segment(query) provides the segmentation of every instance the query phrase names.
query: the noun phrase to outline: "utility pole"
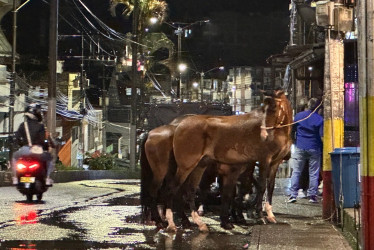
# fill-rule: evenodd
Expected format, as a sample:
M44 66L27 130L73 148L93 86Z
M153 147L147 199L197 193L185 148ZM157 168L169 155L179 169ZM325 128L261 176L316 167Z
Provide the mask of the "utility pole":
M22 4L22 5L17 8L17 6L19 2L19 0L13 0L13 27L12 34L13 38L12 45L12 57L11 78L10 84L9 105L9 129L8 131L11 135L14 131L14 111L15 97L16 75L16 52L17 30L17 12L31 0L28 0ZM11 142L10 147L10 152L9 157L11 160L13 153L13 146Z
M50 136L53 140L56 136L56 93L57 71L57 58L58 36L58 6L59 0L51 0L50 5L50 16L49 39L49 77L48 98L48 102L47 125L47 130ZM52 153L54 159L56 159L56 152L55 149Z
M178 39L178 45L177 50L178 48L177 55L177 60L178 66L181 62L181 51L182 45L181 40L181 36L183 32L182 28L180 27L179 26L175 32L176 35L177 33ZM182 85L181 75L182 75L180 71L179 74L179 80L177 88L177 98L180 98L182 101L181 90Z
M203 87L204 83L204 72L201 72L200 75L200 85L201 99L201 103L203 103L203 93L204 85Z
M361 218L362 224L361 245L361 249L372 249L374 245L374 224L372 223L374 218L374 191L373 187L374 181L374 166L373 161L374 157L373 146L374 136L372 130L374 123L374 119L373 115L374 110L373 103L374 98L373 79L373 63L374 57L372 52L374 48L372 38L374 34L373 29L373 18L374 4L373 0L363 0L358 2L358 29L358 53L359 85L360 142L360 161L361 183Z
M323 219L333 219L334 211L334 199L332 187L332 168L330 152L333 152L335 148L340 148L344 146L344 81L344 74L343 70L344 60L344 47L337 32L332 32L329 27L326 31L325 45L324 88L324 121L323 152L323 157L322 161L323 173L323 192L322 213Z
M137 112L137 85L138 81L137 72L137 52L138 46L137 48L138 36L138 22L139 0L135 0L134 2L132 30L133 31L132 54L132 75L131 98L131 114L130 137L130 168L135 171L136 165L136 134Z
M13 134L14 130L14 111L15 95L14 97L15 92L16 78L16 50L17 18L17 0L13 0L13 31L12 52L12 59L11 78L10 85L9 106L9 128L8 132ZM10 150L9 159L11 159L13 154L13 145L14 144L10 143Z
M106 126L107 114L106 97L107 99L106 95L105 78L106 80L105 73L105 66L103 63L103 87L102 92L103 90L102 98L103 116L103 122L104 124L102 128L103 138L103 153L106 153Z
M85 121L84 123L85 115L85 87L84 66L84 39L83 30L81 33L81 62L80 83L80 112L82 115L82 117L80 125L81 129L79 139L79 143L77 157L79 161L78 160L79 167L83 167L84 158L85 146Z

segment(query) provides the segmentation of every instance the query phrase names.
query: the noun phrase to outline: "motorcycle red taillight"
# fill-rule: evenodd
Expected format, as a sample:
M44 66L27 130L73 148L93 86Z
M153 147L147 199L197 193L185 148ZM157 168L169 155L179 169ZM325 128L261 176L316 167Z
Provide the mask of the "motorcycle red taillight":
M37 169L40 165L38 161L31 161L20 159L22 160L18 160L16 164L16 167L18 171L32 170Z

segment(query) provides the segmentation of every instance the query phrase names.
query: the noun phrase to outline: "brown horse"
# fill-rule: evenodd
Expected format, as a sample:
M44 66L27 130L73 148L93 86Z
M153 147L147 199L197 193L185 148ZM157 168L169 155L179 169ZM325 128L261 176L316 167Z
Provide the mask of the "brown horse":
M225 228L229 229L233 227L229 222L229 207L232 200L234 187L239 176L249 166L254 166L257 160L260 164L259 186L256 209L259 214L262 208L262 198L267 185L268 191L268 202L266 209L270 221L276 221L271 209L271 199L274 185L276 170L281 162L289 152L291 143L290 136L291 127L287 125L292 123L292 116L290 104L283 91L270 92L264 100L263 112L255 111L239 116L215 116L197 115L185 118L179 123L175 129L173 140L173 151L177 166L175 177L169 183L166 216L168 223L168 230L175 232L176 228L173 220L172 207L172 201L177 192L188 176L192 176L190 184L191 190L196 190L206 166L219 163L220 171L224 173L223 178L223 188L221 210L221 225ZM195 208L191 207L193 220L199 227L200 231L208 231L207 227L201 220Z
M163 221L160 216L161 211L158 211L158 204L164 205L165 201L166 185L171 181L175 174L176 170L176 164L173 155L172 145L175 128L182 120L191 115L185 115L174 120L168 125L161 126L150 131L143 140L142 144L140 157L142 174L141 183L141 198L143 222L148 223L152 220L156 222L157 227L161 228L164 226ZM178 208L177 209L178 214L181 218L183 227L190 227L190 223L188 218L184 213L184 205L186 200L192 209L195 205L195 191L188 188L192 186L190 181L194 180L195 170L184 184L186 188L182 188L177 198L179 199L176 203ZM210 185L215 179L217 175L225 175L225 169L220 168L217 164L212 164L207 166L207 171L204 172L204 177L200 183L201 196L199 196L198 202L204 202ZM244 218L241 213L241 207L237 206L233 210L233 217L235 214L235 221L241 223L245 222ZM240 210L238 213L236 209Z

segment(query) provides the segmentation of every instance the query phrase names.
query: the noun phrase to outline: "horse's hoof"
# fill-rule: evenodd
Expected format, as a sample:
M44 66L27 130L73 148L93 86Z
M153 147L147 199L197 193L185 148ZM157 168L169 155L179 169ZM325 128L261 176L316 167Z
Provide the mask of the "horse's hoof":
M266 217L266 219L269 223L273 223L273 224L278 222L276 221L275 217Z
M165 231L169 233L176 233L177 229L175 225L173 226L168 226Z
M231 223L221 223L221 227L225 229L226 230L230 230L234 228L234 225Z
M204 224L199 227L199 231L202 233L208 233L209 231L209 230L206 224Z

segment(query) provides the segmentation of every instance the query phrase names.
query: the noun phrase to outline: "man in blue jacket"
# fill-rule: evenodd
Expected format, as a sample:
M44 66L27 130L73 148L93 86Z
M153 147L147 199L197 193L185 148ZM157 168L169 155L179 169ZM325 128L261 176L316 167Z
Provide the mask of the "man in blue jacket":
M297 198L299 187L299 179L305 165L306 161L308 161L309 173L309 187L307 191L307 195L310 203L318 203L317 195L318 193L318 187L319 173L321 164L322 150L323 123L323 118L316 112L320 102L315 98L311 98L308 103L307 110L297 113L294 118L295 123L292 130L296 132L295 149L292 153L290 162L293 169L291 179L290 196L288 200L289 203L295 203Z

